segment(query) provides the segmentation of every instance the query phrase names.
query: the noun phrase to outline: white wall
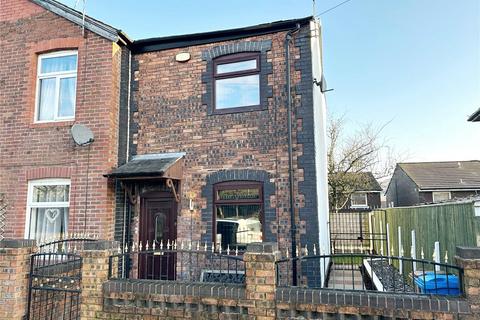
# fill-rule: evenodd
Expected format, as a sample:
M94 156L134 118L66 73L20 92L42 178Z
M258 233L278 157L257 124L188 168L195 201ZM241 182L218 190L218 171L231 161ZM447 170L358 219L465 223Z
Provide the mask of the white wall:
M314 128L315 150L316 179L318 212L319 238L320 246L325 250L325 254L329 254L330 250L329 223L328 185L327 164L326 111L326 101L325 96L321 91L320 87L312 83L313 89ZM322 77L322 57L321 28L319 20L313 20L310 22L311 34L312 69L313 77L320 81Z

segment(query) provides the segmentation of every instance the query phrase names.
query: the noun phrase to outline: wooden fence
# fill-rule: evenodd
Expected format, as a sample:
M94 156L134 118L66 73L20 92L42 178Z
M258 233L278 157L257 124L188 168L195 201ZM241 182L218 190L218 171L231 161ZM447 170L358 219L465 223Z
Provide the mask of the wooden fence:
M372 219L373 232L382 232L381 227L387 225L388 248L385 248L385 254L422 258L422 252L425 259L432 259L443 262L447 259L452 262L456 246L469 246L474 247L479 245L480 237L480 217L475 217L474 201L448 204L430 205L411 207L388 208L385 215L383 211L374 211ZM433 249L437 243L437 250Z

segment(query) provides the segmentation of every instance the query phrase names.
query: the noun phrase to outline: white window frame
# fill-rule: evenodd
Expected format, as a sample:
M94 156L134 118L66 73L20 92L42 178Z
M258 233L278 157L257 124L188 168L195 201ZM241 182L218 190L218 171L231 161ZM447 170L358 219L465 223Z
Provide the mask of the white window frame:
M36 91L35 106L34 119L34 123L41 123L58 122L74 120L75 119L76 103L76 98L77 88L75 88L75 94L73 108L73 116L67 117L58 117L60 94L60 79L66 78L70 78L74 76L78 80L78 50L63 50L50 53L42 54L38 55L37 70ZM48 78L55 78L56 82L55 87L55 106L54 115L53 119L49 120L40 120L38 119L40 103L40 80ZM46 58L50 58L66 56L72 55L75 54L77 58L77 70L71 71L52 72L43 74L42 75L41 70L42 60Z
M436 203L435 194L438 193L448 193L448 199L446 200L450 200L452 197L450 196L452 196L450 191L432 191L432 202L435 203Z
M351 208L368 208L368 202L367 193L365 192L354 192L350 197ZM363 195L365 200L365 204L360 204L354 205L353 202L352 196L356 194L357 195Z
M34 237L29 237L31 212L31 208L42 208L57 207L70 208L70 201L62 202L42 202L40 203L32 201L33 194L33 190L35 186L57 185L69 185L69 194L68 199L70 200L71 186L71 180L69 179L48 178L46 179L29 180L28 184L26 214L25 226L24 239L34 239ZM68 223L65 227L65 232L68 232Z

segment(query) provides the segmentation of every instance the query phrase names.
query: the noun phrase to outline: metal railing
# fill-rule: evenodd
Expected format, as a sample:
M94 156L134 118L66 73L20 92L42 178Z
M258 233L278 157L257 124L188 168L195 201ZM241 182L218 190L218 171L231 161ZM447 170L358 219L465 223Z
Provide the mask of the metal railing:
M390 293L402 293L426 295L463 295L463 269L455 265L405 257L355 253L342 253L323 255L304 253L294 258L288 257L281 259L276 263L277 284L280 287L291 287L293 282L291 270L295 264L297 271L297 286L307 288L315 288L357 291L378 291Z
M97 241L98 239L98 235L92 235L84 233L70 233L72 234L67 234L54 238L48 238L43 242L39 243L38 247L40 253L49 253L53 252L62 253L74 253L80 250L83 250L85 243Z
M109 257L109 279L144 279L170 281L224 283L245 284L245 267L242 255L238 249L222 248L197 242L169 242L165 243L148 243L143 246L141 242L137 245L132 245L117 249L118 253Z

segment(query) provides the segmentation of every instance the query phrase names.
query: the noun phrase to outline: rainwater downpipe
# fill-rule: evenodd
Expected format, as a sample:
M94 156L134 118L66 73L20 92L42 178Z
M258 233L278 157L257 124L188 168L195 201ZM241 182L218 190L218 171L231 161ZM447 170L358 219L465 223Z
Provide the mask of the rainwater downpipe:
M294 179L293 168L293 159L292 136L292 106L290 70L290 43L293 38L293 34L297 32L301 27L298 23L295 28L288 31L285 37L285 48L286 70L287 101L287 115L288 137L288 147L289 181L290 216L291 255L293 259L292 268L292 285L297 286L297 267L295 257L296 259L296 232L295 209Z

